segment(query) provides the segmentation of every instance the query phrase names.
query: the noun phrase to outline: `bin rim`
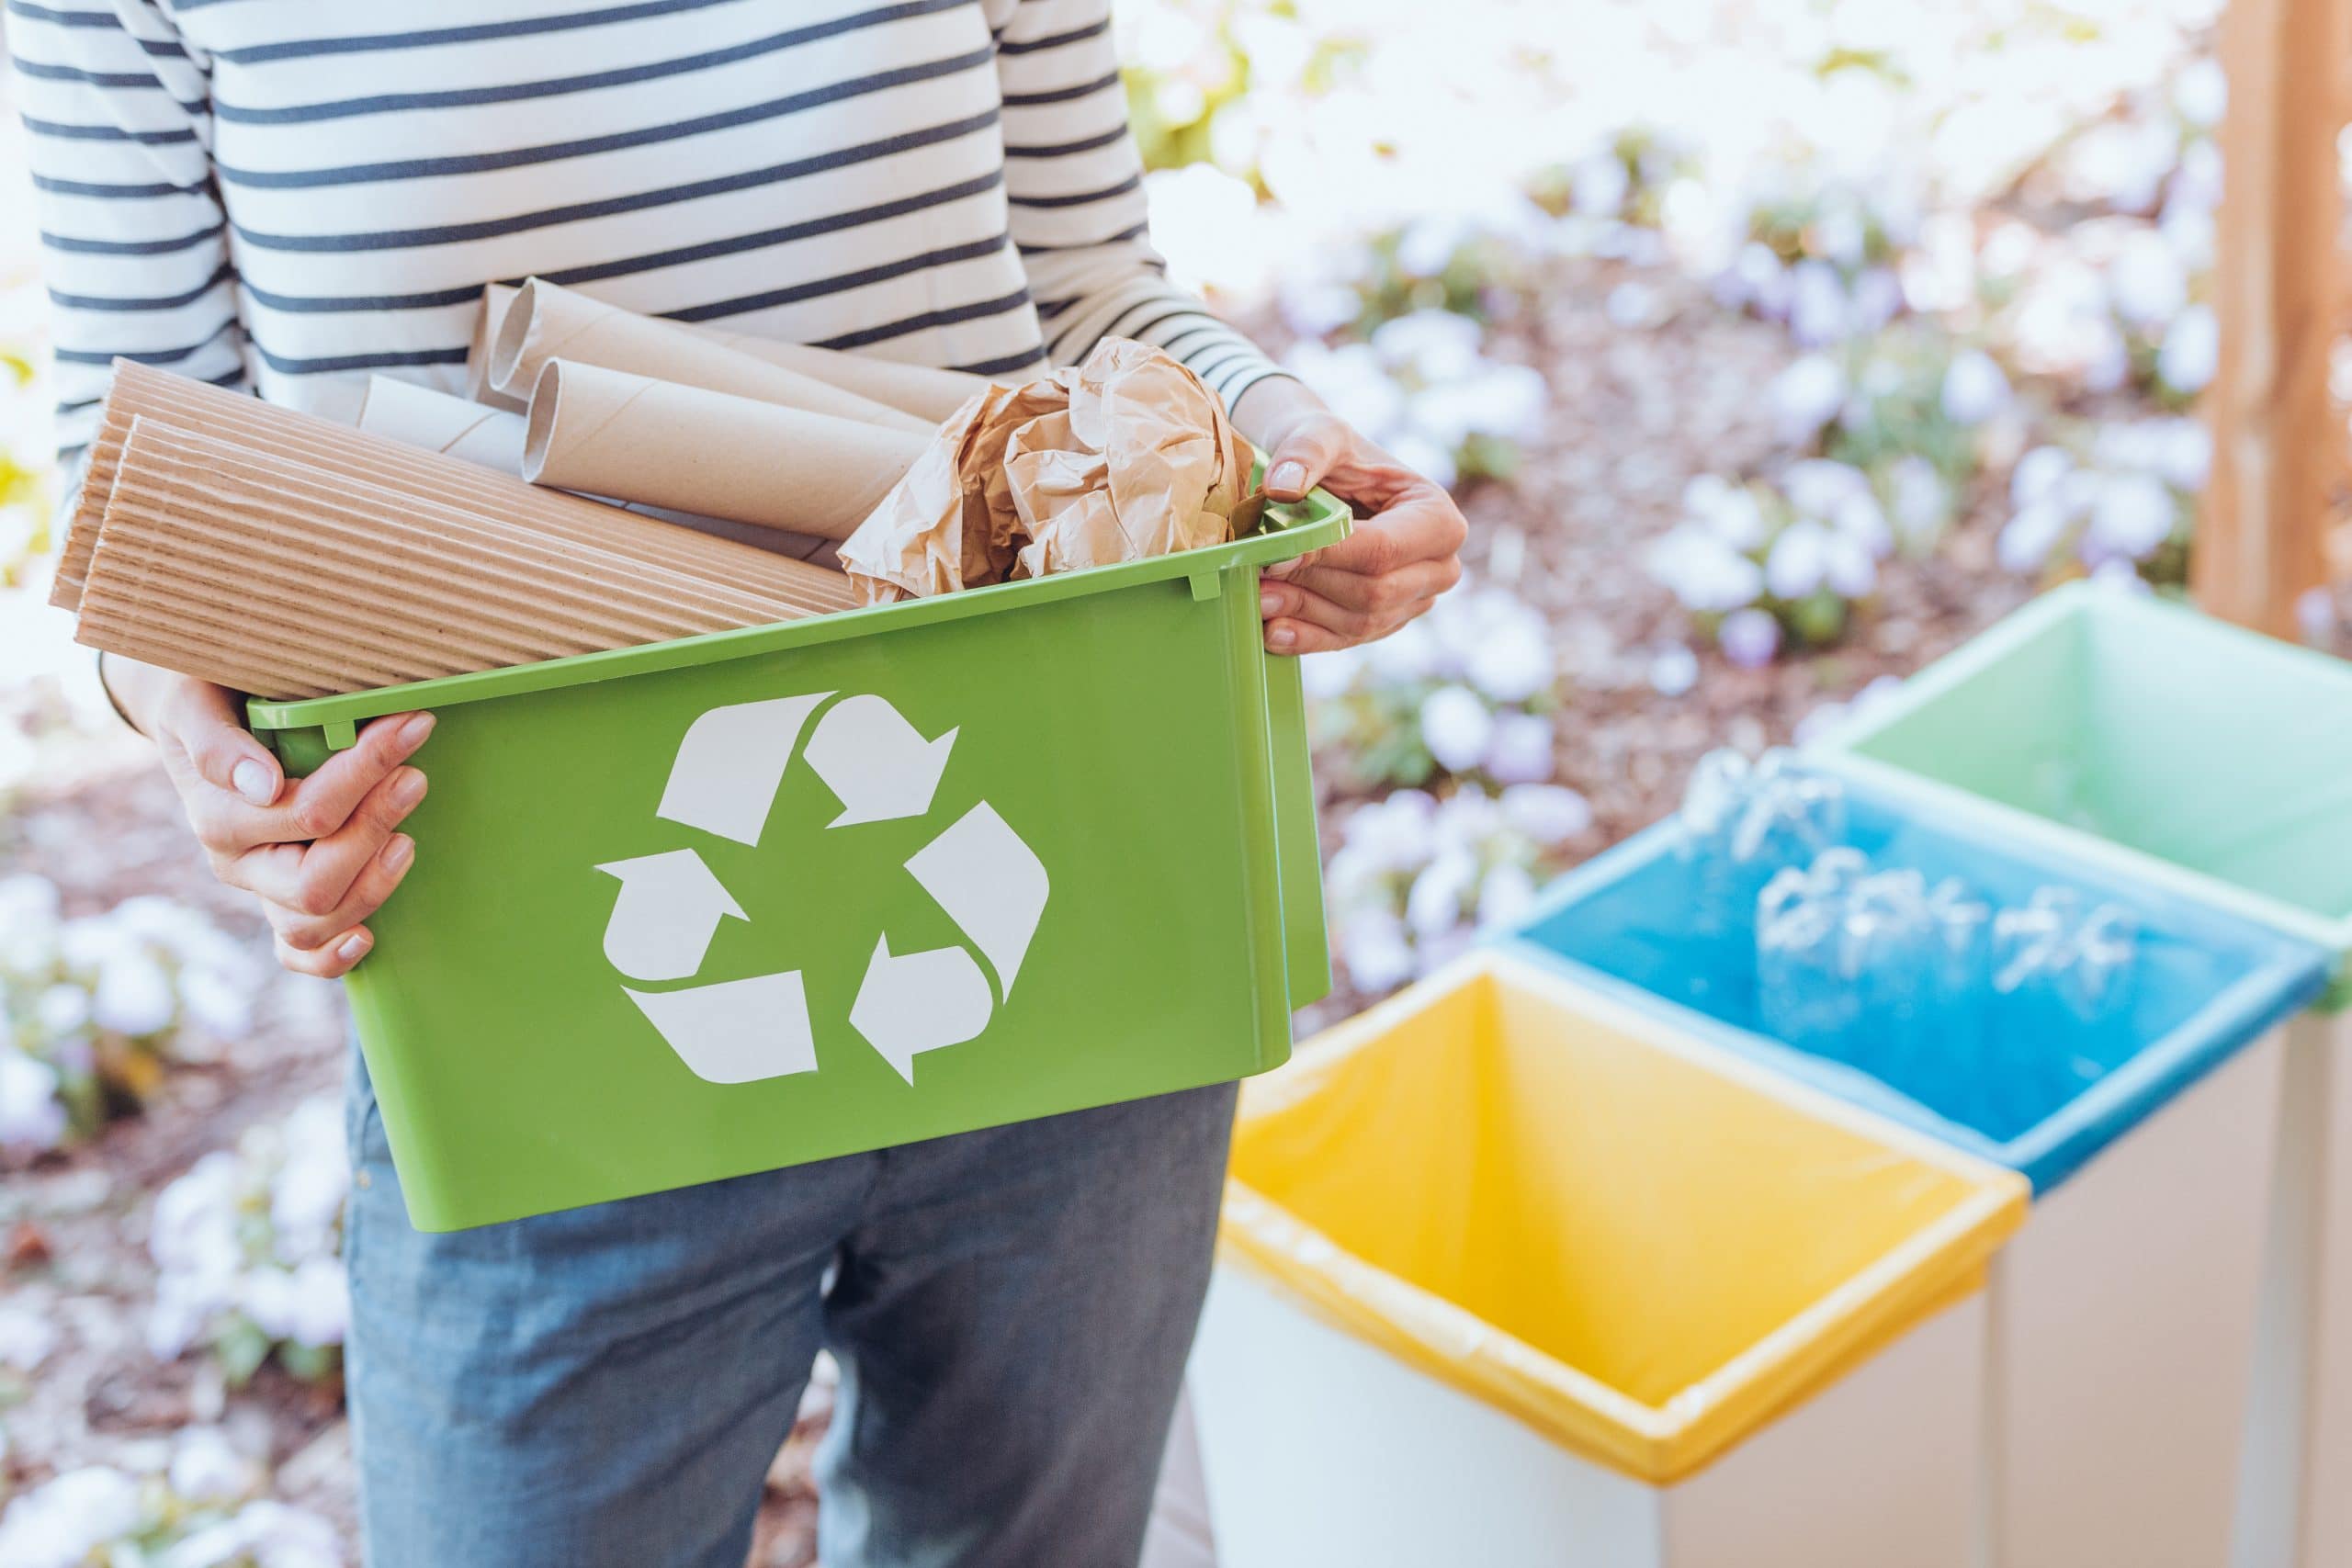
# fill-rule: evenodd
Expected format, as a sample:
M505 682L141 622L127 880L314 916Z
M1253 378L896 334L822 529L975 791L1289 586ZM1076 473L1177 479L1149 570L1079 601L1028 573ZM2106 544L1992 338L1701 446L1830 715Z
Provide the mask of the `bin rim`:
M1421 980L1300 1046L1284 1070L1245 1086L1241 1123L1307 1095L1340 1064L1387 1036L1400 1020L1460 989L1496 978L1541 995L1600 1027L1698 1066L1816 1121L1835 1124L1970 1186L1959 1201L1659 1406L1639 1401L1430 1292L1372 1265L1238 1178L1228 1176L1218 1255L1318 1317L1514 1417L1572 1451L1647 1484L1666 1485L1690 1478L1752 1433L1833 1384L1854 1362L1983 1285L1987 1260L2026 1219L2029 1188L2019 1175L1693 1034L1654 1010L1632 1005L1504 946L1476 948ZM1401 1310L1375 1315L1359 1304L1370 1299Z
M247 724L256 732L324 728L334 750L350 745L356 724L386 715L566 688L639 674L698 666L906 628L933 625L1164 581L1188 580L1196 600L1219 595L1223 571L1289 560L1338 542L1352 529L1352 513L1346 503L1319 487L1297 502L1267 504L1260 531L1226 543L1133 561L786 621L292 702L254 699L247 703Z
M1988 830L2013 835L2226 909L2329 951L2335 970L2314 1005L2329 1012L2352 1007L2352 912L2333 918L2217 875L1865 755L1858 747L2006 659L2028 643L2070 620L2101 616L2162 622L2167 630L2251 651L2263 658L2323 669L2352 686L2352 667L2315 649L2290 645L2151 594L2083 579L2053 589L1903 682L1898 689L1860 715L1842 718L1802 750L1806 758L1826 769L1894 795L1909 795L1938 811L1973 819Z
M1702 1011L1541 943L1529 933L1571 906L1587 900L1675 851L1688 837L1680 822L1671 816L1629 837L1555 881L1521 920L1484 941L1574 977L1638 1009L1673 1019L1678 1026L1895 1122L2026 1177L2037 1197L2044 1197L2115 1141L2259 1037L2267 1028L2312 1001L2326 984L2326 953L2304 939L2174 887L2153 886L2147 890L2180 898L2211 918L2241 921L2268 949L2247 973L2217 993L2174 1029L2014 1137L2003 1142L1950 1118L1871 1075ZM2019 846L2053 875L2132 885L2151 882L2137 868L2082 853L2070 835ZM1883 810L1917 806L1905 792L1873 788L1873 780L1849 775L1844 781L1862 800ZM1990 837L1996 853L2015 853L1983 829L2007 824L1928 818L1928 826L1964 839Z

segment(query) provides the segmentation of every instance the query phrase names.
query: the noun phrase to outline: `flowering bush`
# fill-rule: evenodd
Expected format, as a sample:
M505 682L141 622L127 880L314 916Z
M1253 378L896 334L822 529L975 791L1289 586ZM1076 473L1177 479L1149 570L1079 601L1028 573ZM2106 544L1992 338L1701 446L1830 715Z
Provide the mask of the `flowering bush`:
M1466 946L1479 930L1509 923L1525 915L1536 893L1538 876L1565 846L1591 827L1590 807L1577 792L1557 784L1521 784L1493 794L1471 784L1441 797L1410 788L1355 807L1340 822L1342 840L1326 870L1335 946L1351 985L1360 992L1384 992L1437 965Z
M1736 664L1756 668L1771 661L1785 641L1803 647L1826 646L1844 634L1857 604L1876 592L1880 564L1893 549L1894 532L1868 475L1849 464L1814 457L1790 464L1776 479L1736 485L1718 476L1701 475L1685 489L1683 520L1651 548L1648 567Z
M1423 310L1385 321L1366 341L1333 346L1310 339L1293 345L1285 364L1353 424L1408 466L1447 486L1470 479L1508 477L1516 468L1519 445L1541 433L1547 395L1542 375L1531 367L1495 361L1485 355L1477 322L1442 310Z
M1909 182L1883 177L1867 182L1827 175L1809 166L1763 171L1739 198L1734 220L1746 237L1715 284L1721 302L1785 324L1797 342L1812 346L1837 344L1876 333L1905 308L1899 263L1919 238L1921 216Z
M2013 395L2006 374L1989 354L1957 344L1940 333L1891 332L1838 354L1816 351L1793 361L1772 383L1769 393L1778 435L1792 450L1820 454L1881 476L1882 501L1895 502L1903 541L1913 546L1931 542L1951 512L1951 495L1975 474L1984 428L2010 410ZM1926 487L1932 479L1941 493Z
M336 1377L348 1314L347 1283L338 1252L349 1171L339 1112L333 1100L306 1101L278 1124L250 1128L235 1150L209 1153L158 1196L151 1225L149 1247L159 1270L157 1295L148 1326L149 1348L160 1358L174 1359L200 1341L211 1347L232 1382L245 1382L273 1353L294 1376L317 1382Z
M2073 431L2064 443L2041 446L2024 454L2011 473L2012 512L2000 535L1996 552L2002 565L2014 572L2049 578L2084 570L2134 575L2156 585L2185 584L2196 501L2211 464L2211 436L2199 422L2185 416L2166 416Z
M46 432L34 427L42 417L32 361L23 355L0 349L0 586L13 586L20 581L28 562L46 546L44 483L48 455Z
M1387 784L1423 785L1440 773L1507 784L1545 782L1554 775L1555 730L1550 715L1557 667L1544 615L1503 589L1464 585L1441 597L1429 613L1379 643L1306 657L1302 669L1310 699L1310 727L1318 746L1330 748L1346 786L1363 791Z
M323 1517L262 1496L263 1471L214 1427L190 1427L178 1432L164 1472L141 1476L111 1466L95 1465L69 1471L15 1498L0 1517L0 1562L11 1568L341 1568L345 1560L334 1527Z
M44 878L28 874L0 880L0 1154L24 1156L88 1134L114 1112L136 1108L157 1086L168 1060L200 1058L247 1031L259 969L247 951L192 909L160 897L134 897L102 915L63 919L58 889Z

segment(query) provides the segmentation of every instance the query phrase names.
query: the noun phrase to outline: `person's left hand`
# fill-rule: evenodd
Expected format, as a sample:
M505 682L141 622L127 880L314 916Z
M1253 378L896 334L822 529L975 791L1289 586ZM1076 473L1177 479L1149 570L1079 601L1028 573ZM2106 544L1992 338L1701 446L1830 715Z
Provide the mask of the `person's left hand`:
M1265 491L1275 502L1295 502L1318 484L1355 507L1360 515L1352 535L1338 544L1270 569L1261 583L1266 647L1274 653L1295 654L1343 648L1385 637L1424 611L1460 579L1459 550L1466 536L1466 523L1445 489L1408 469L1324 407L1304 385L1287 377L1270 377L1248 388L1235 412L1235 423L1271 454Z

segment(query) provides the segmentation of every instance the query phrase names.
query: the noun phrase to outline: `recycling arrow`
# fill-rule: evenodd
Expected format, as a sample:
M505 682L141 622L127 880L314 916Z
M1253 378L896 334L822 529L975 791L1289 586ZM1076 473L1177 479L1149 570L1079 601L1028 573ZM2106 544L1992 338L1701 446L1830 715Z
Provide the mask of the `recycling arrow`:
M832 694L818 694L716 707L697 716L683 739L656 815L755 847L808 715Z
M655 815L662 818L757 848L797 748L843 807L829 829L925 816L933 805L959 729L927 739L881 695L853 694L826 708L831 692L714 706L696 717L682 739ZM985 800L970 807L905 862L905 868L956 925L967 943L895 954L880 932L849 1011L849 1025L910 1085L917 1055L977 1039L1011 992L1049 898L1049 877L1035 852ZM688 1069L709 1083L732 1085L819 1070L802 972L790 970L666 990L622 989ZM598 865L622 884L605 931L604 953L618 972L637 981L681 981L697 976L722 920L749 917L693 848L683 848Z
M731 1085L817 1069L801 974L792 971L664 992L623 989L692 1072L708 1082Z
M871 694L845 698L823 716L806 747L807 761L846 807L829 828L921 816L929 809L957 731L952 728L929 742L887 700Z
M850 1014L851 1024L910 1086L913 1081L913 1059L919 1054L967 1042L979 1035L989 1021L993 1006L988 980L970 953L959 945L893 956L886 935L877 942Z
M605 930L604 950L608 960L623 974L640 980L686 979L698 970L715 932L724 917L749 918L692 848L601 864L596 869L621 879L622 889Z

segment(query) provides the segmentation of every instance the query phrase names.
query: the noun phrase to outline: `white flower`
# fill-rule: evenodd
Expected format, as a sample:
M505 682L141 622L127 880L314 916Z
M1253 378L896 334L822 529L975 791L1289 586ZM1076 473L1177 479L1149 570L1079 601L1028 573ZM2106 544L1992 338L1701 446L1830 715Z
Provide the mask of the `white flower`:
M1424 381L1445 381L1465 377L1481 366L1481 326L1474 319L1439 309L1426 309L1385 321L1372 333L1371 344L1382 360L1392 366L1408 367Z
M65 1108L58 1099L59 1076L53 1067L10 1045L0 1043L0 1150L29 1154L55 1147L62 1139L68 1125Z
M1699 613L1723 613L1752 604L1764 587L1762 569L1706 526L1685 524L1675 527L1653 545L1645 559L1649 570L1687 608Z
M1489 869L1480 882L1476 896L1476 921L1483 931L1515 925L1525 919L1536 900L1537 891L1532 875L1520 864L1505 863Z
M1496 716L1492 739L1484 766L1487 774L1505 784L1541 782L1552 777L1555 734L1551 719L1538 715L1510 712Z
M1448 684L1431 693L1421 705L1419 718L1423 744L1440 765L1450 772L1464 772L1476 767L1486 754L1492 739L1493 715L1485 701L1466 687Z
M1363 648L1351 648L1308 653L1300 658L1299 668L1305 694L1309 700L1332 700L1342 696L1353 687L1366 662Z
M1480 873L1476 856L1459 850L1439 855L1415 877L1407 898L1405 919L1416 939L1426 940L1446 934L1461 923L1464 908L1475 894Z
M2209 474L2211 457L2211 433L2200 421L2186 416L2154 422L2150 450L2151 466L2167 482L2182 491L2193 493L2202 489Z
M11 1305L0 1305L0 1364L28 1373L36 1370L54 1349L60 1334L54 1323L37 1312Z
M40 876L28 874L0 879L0 975L34 976L47 972L57 961L61 932L60 896L55 886Z
M1547 628L1540 614L1504 594L1483 595L1476 604L1487 624L1486 633L1470 649L1464 671L1471 682L1495 703L1521 704L1550 689L1555 679L1555 665Z
M225 1042L243 1037L253 1025L253 988L237 977L209 965L190 965L180 972L177 987L189 1021L212 1038Z
M1401 920L1385 909L1374 909L1356 914L1344 922L1340 932L1340 956L1351 982L1361 990L1377 992L1396 987L1412 976L1415 967L1411 943Z
M1996 557L2004 569L2018 574L2037 574L2045 568L2052 554L2064 536L2071 520L2068 512L2050 499L2037 500L2019 508L2004 526L1996 545Z
M305 1347L339 1346L345 1337L349 1321L350 1302L346 1275L340 1259L331 1257L311 1258L295 1269L290 1277L288 1308L290 1325L285 1337Z
M2083 547L2086 558L2095 562L2109 558L2143 559L2170 537L2176 520L2176 504L2172 491L2161 479L2144 473L2109 476L2100 488Z
M2053 496L2059 484L2074 468L2074 458L2063 447L2043 446L2028 450L2018 460L2012 471L2009 491L2013 504L2022 507Z
M2007 376L1988 354L1972 348L1956 355L1949 365L1941 388L1941 406L1946 418L1962 426L1975 426L2005 411L2012 395Z
M1870 497L1871 491L1868 477L1854 465L1825 458L1808 458L1789 465L1780 477L1780 488L1795 513L1818 518L1834 516L1841 505L1853 496Z
M2217 317L2209 306L2193 303L2181 311L2166 332L2158 353L2157 374L2165 385L2179 394L2191 395L2202 390L2211 381L2218 366L2219 336Z
M1705 527L1734 550L1747 551L1762 545L1766 535L1766 522L1760 502L1748 487L1735 485L1715 473L1696 475L1686 486L1681 499L1684 514Z
M1781 443L1793 446L1810 446L1843 407L1848 390L1844 372L1828 355L1811 353L1793 361L1772 380L1768 396L1773 412L1777 434Z
M178 1013L178 998L170 976L160 963L142 948L123 948L110 954L102 966L92 998L92 1020L102 1029L134 1038L156 1035L170 1028Z
M1855 326L1854 316L1843 281L1833 265L1826 262L1810 258L1798 263L1792 275L1792 288L1788 311L1790 333L1804 345L1821 345L1839 342L1852 335Z
M1553 847L1585 833L1592 824L1591 807L1583 795L1568 786L1545 784L1518 784L1503 789L1498 801L1501 815L1510 826L1540 846Z
M1892 547L1892 536L1883 510L1874 496L1865 490L1846 497L1833 509L1830 519L1835 531L1874 558L1883 556Z
M1670 646L1658 650L1650 660L1648 678L1653 690L1662 696L1674 697L1687 694L1697 682L1700 672L1699 660L1690 649L1679 646Z
M1753 607L1737 611L1725 617L1717 631L1717 640L1729 662L1739 668L1755 669L1769 665L1778 654L1781 634L1777 620L1766 612Z
M1451 489L1459 479L1458 468L1448 446L1431 440L1420 432L1405 427L1390 430L1386 439L1387 449L1400 466L1442 488Z
M1408 400L1405 417L1410 426L1439 446L1456 449L1474 435L1484 435L1517 441L1530 441L1540 434L1547 396L1542 375L1531 367L1518 365L1491 365L1473 376L1437 382L1414 394Z
M1906 544L1917 545L1932 538L1948 518L1951 502L1950 491L1931 462L1913 453L1897 459L1889 471L1894 525Z
M129 1475L107 1466L90 1466L65 1472L12 1501L0 1519L0 1562L10 1568L79 1568L100 1549L138 1529L142 1513L137 1483Z
M1875 555L1863 544L1847 533L1832 533L1826 550L1825 575L1829 587L1847 599L1864 597L1874 592L1879 582Z
M2217 61L2209 57L2193 60L2182 68L2172 87L2173 105L2183 118L2199 127L2208 129L2219 126L2227 106L2228 85L2225 72Z
M2152 230L2142 230L2126 239L2109 268L2108 286L2116 311L2125 321L2138 328L2152 329L2169 321L2187 303L2188 278L2178 257L2161 234Z
M1596 150L1577 163L1571 174L1572 204L1578 214L1591 218L1613 218L1619 215L1632 188L1631 172L1612 150Z
M1342 829L1343 843L1333 858L1334 874L1349 864L1360 868L1365 873L1377 874L1413 869L1425 863L1432 851L1435 811L1435 799L1422 790L1405 789L1393 792L1384 799L1359 807L1345 818Z
M257 1467L238 1450L217 1427L190 1427L177 1433L166 1476L173 1493L188 1503L230 1502L248 1495L258 1482Z
M1832 536L1821 524L1810 518L1801 518L1786 526L1774 541L1765 565L1765 583L1774 597L1786 601L1801 600L1812 594L1820 585L1826 572Z

